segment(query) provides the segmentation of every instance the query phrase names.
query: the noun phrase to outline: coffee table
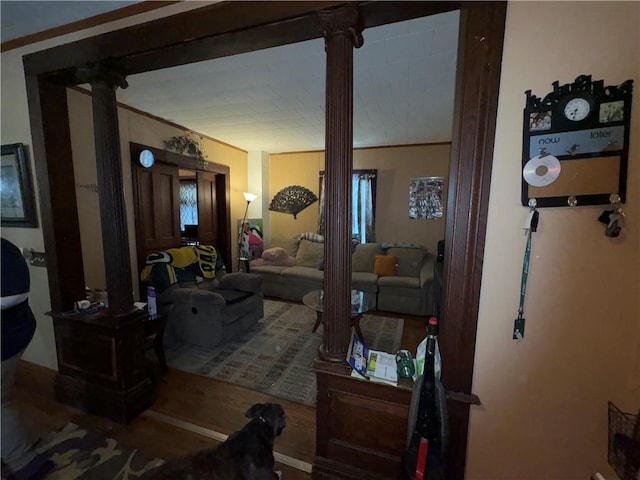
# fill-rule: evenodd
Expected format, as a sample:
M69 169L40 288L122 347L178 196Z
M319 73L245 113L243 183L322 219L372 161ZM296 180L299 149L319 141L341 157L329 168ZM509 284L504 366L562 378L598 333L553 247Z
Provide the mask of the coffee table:
M351 325L355 330L360 339L364 342L364 338L360 326L360 321L362 314L370 310L375 307L376 297L376 293L368 293L357 290L351 290ZM324 290L314 290L304 295L302 299L304 305L316 311L317 317L316 321L311 332L316 332L317 328L323 323L323 312Z

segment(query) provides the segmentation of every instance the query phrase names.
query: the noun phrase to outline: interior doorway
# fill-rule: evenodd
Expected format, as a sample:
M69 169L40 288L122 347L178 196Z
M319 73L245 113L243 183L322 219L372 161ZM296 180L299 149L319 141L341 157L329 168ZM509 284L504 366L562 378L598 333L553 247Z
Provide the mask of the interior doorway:
M231 262L230 203L228 196L230 177L230 167L210 162L197 160L191 157L138 144L131 142L130 149L134 202L136 241L136 253L138 272L143 269L146 256L150 253L191 243L200 243L214 246L222 257L229 272L232 266ZM196 223L189 223L186 230L181 218L180 178L188 178L192 181L195 192L195 214L189 218L196 218ZM156 160L151 167L142 166L139 160L142 151L150 151Z
M185 63L187 57L193 61L273 46L274 38L283 43L299 41L315 36L316 10L329 8L326 3L309 6L300 2L266 4L259 10L253 5L240 2L224 2L180 15L180 20L171 17L25 56L25 67L35 156L41 160L36 163L44 237L50 259L49 284L52 309L63 312L84 292L83 268L77 254L81 247L77 218L66 88L76 81L70 72L74 67L107 61L115 69L126 75ZM364 28L457 8L462 8L460 72L452 159L445 256L445 304L448 324L452 326L450 347L443 351L443 358L450 355L449 386L456 391L469 392L471 387L486 224L486 210L488 205L506 4L495 2L453 2L446 4L426 2L359 2ZM458 446L459 466L452 478L463 478L469 407L461 406L455 417L457 427L452 438ZM229 23L224 20L233 20L235 41L230 41ZM139 38L146 38L145 46L140 47ZM175 21L180 21L181 28L175 28Z

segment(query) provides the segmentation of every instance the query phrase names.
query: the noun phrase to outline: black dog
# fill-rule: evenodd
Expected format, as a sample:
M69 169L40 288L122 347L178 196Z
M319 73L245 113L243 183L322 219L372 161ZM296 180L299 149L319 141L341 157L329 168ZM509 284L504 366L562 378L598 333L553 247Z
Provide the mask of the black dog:
M157 480L269 480L280 477L274 470L275 462L273 452L275 438L280 435L286 425L284 409L278 404L254 404L244 415L252 420L239 431L234 433L223 443L212 449L207 449L180 459L173 460L150 472L145 478Z

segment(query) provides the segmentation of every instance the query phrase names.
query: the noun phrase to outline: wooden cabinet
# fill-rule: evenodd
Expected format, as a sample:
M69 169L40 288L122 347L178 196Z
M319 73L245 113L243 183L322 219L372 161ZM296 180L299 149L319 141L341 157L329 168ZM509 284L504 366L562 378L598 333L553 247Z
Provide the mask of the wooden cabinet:
M101 315L94 315L50 313L54 320L56 346L59 370L55 383L55 392L56 400L74 406L91 413L108 418L120 423L126 423L151 406L153 399L153 390L148 362L145 360L142 345L143 333L143 321L147 315L145 311L135 310L125 316L114 316L108 310Z
M403 381L396 387L359 380L350 376L351 369L346 365L324 362L316 358L314 364L318 385L317 412L316 453L313 470L313 479L399 479L401 475L401 461L406 449L407 423L412 383Z

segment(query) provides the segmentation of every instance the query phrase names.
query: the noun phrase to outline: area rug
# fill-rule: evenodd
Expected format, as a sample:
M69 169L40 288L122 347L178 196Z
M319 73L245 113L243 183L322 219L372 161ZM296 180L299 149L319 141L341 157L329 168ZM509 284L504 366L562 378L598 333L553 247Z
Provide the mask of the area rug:
M322 341L322 325L315 333L311 331L316 319L316 312L301 304L288 303L271 300L264 300L264 317L250 330L234 341L213 349L204 348L180 342L170 337L165 338L165 352L168 365L173 368L239 385L277 397L312 406L316 403L316 378L311 366L314 357ZM362 318L360 324L366 343L370 348L395 353L400 347L404 320L395 318L366 314Z
M114 439L108 438L97 432L81 428L76 424L68 423L64 428L43 438L38 448L38 452L50 458L56 466L46 477L47 480L120 480L144 478L146 472L160 465L164 462L136 449L128 448L121 445Z

